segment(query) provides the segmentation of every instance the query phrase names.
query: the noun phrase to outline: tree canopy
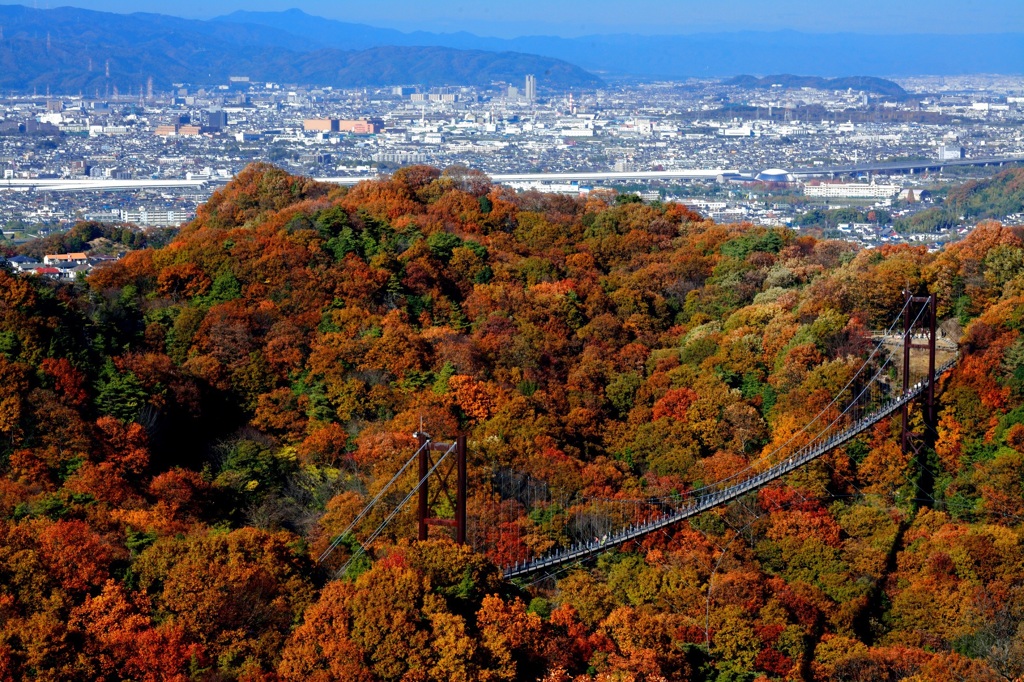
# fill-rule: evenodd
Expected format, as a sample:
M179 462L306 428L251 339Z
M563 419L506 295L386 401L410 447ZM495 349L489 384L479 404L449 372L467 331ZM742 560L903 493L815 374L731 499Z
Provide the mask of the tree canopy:
M1024 231L987 222L939 254L908 245L866 250L777 228L716 224L679 205L511 192L466 169L405 168L388 178L341 190L257 163L213 197L167 246L137 249L82 282L62 283L0 272L0 663L0 680L498 680L1013 679L1024 675L1024 564L1020 561L1024 501ZM934 450L917 459L900 453L898 423L890 421L752 497L600 557L596 564L533 586L506 584L496 565L567 543L569 514L598 513L611 501L665 496L730 474L806 422L859 365L869 332L901 310L903 289L935 292L946 327L962 329L962 361L941 385L941 412ZM470 442L470 548L439 537L414 544L413 516L401 513L375 545L343 575L315 560L412 454L419 425L444 439L465 432ZM497 474L529 476L550 498L532 510L500 486ZM919 476L926 465L936 478L924 500Z

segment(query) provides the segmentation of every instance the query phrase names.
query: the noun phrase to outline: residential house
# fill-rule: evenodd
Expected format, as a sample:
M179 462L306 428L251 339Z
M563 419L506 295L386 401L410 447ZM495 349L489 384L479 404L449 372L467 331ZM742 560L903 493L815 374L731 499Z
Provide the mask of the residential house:
M79 252L77 253L46 255L44 258L44 264L48 265L65 264L79 265L88 263L88 256L84 253Z

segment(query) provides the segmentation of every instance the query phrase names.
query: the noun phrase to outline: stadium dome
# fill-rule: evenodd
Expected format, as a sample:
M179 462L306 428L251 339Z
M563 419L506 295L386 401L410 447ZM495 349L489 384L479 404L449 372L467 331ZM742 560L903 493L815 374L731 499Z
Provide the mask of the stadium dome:
M793 177L787 170L776 168L771 168L763 171L756 176L756 180L764 182L788 183L794 181Z

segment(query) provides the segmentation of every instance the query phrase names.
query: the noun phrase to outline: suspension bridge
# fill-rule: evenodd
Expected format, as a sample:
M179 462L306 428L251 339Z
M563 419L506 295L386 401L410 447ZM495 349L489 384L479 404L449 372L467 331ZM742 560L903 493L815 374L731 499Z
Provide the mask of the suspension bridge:
M845 445L885 419L899 413L902 418L902 446L905 451L920 449L923 436L912 431L909 409L920 398L925 431L933 433L937 422L936 386L938 379L955 365L959 357L957 344L936 330L936 297L905 294L905 303L889 328L871 333L871 349L856 372L823 409L782 442L772 446L740 470L715 481L665 497L639 500L605 499L617 508L600 525L587 520L578 524L577 539L546 552L518 557L501 566L506 579L519 579L576 564L741 498ZM418 539L425 540L432 525L454 527L456 542L467 543L467 449L465 436L452 443L436 443L425 433L416 433L419 448L373 498L347 528L333 540L318 559L322 564L343 544L356 547L337 572L342 573L370 548L412 499L418 496L417 513ZM514 485L518 492L499 495L527 513L552 502L545 483L540 485L540 494L534 494L531 503L517 494L532 484L527 474ZM353 535L383 501L391 500L393 507L360 541ZM398 503L395 489L416 462L418 466L418 482ZM430 515L441 501L454 518L435 518ZM432 496L429 482L433 477L437 482ZM475 546L477 550L488 551L489 547Z

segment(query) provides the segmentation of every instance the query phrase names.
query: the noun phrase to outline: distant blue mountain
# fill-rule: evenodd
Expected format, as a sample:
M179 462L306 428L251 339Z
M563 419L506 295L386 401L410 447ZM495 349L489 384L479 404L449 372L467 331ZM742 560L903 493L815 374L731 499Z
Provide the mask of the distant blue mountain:
M19 5L0 5L0 89L91 93L117 87L123 92L140 90L150 77L158 89L179 82L201 85L223 84L229 75L247 75L256 80L350 87L402 84L443 85L483 85L498 81L521 83L527 73L537 74L541 89L601 88L602 76L647 79L732 76L736 74L800 73L806 76L856 76L843 86L899 94L891 85L868 81L858 75L891 76L914 74L1024 73L1024 34L958 36L817 34L791 32L702 34L669 36L602 35L570 39L538 36L509 39L488 38L466 33L405 32L319 18L297 10L282 12L239 12L211 21L195 21L157 14L116 14L65 7L40 11Z
M375 45L366 40L356 48L338 48L338 41L321 41L273 25L217 21L198 21L147 13L125 15L64 7L51 10L38 10L18 5L0 5L0 89L25 91L33 89L88 94L116 87L123 92L140 92L150 77L161 90L179 82L202 85L224 84L230 75L245 75L257 80L342 87L382 86L400 84L447 85L485 85L495 81L522 83L527 73L544 74L544 86L559 88L598 88L603 81L582 69L559 59L509 51L469 50L430 45Z
M745 73L798 73L817 76L843 76L857 74L888 76L928 74L951 75L978 73L1024 74L1024 34L956 35L868 35L848 33L812 34L789 31L765 32L701 33L689 35L644 36L624 34L567 38L534 36L511 39L486 38L468 33L405 32L315 17L296 9L283 12L236 12L214 21L267 26L305 37L320 46L347 49L363 49L376 46L440 46L453 48L531 53L564 60L603 75L652 78L722 77Z
M795 89L807 87L823 90L852 90L876 94L897 99L904 99L909 95L904 88L892 81L875 77L847 77L828 79L817 76L799 76L787 74L758 77L748 75L740 75L725 81L724 84L751 89L762 89L776 87Z

